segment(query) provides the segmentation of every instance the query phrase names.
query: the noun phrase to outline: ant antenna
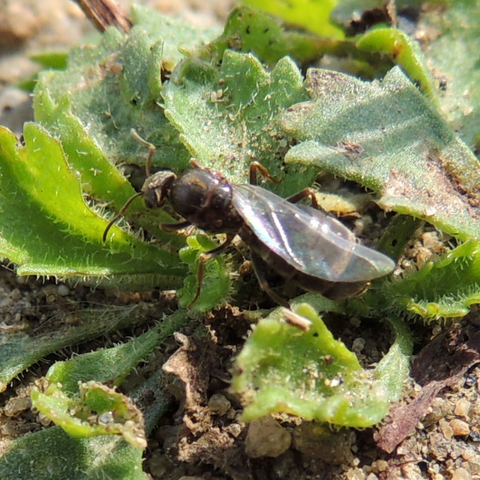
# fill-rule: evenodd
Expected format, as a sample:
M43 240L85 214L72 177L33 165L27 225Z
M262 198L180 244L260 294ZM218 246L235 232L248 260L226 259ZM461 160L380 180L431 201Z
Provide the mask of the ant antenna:
M128 208L135 199L141 196L143 196L143 192L138 192L138 193L132 196L125 204L122 208L118 215L113 218L108 224L103 234L103 235L102 239L105 244L106 242L107 235L110 229L116 221L122 217L126 212Z
M147 160L145 165L145 169L147 178L151 176L151 165L153 157L156 151L156 146L151 143L145 140L138 134L136 130L132 128L130 132L132 137L140 143L145 146L149 149Z
M145 169L147 178L151 176L151 165L153 157L155 153L156 149L155 145L145 140L138 134L136 130L132 128L130 132L133 138L149 149L147 160L145 165ZM120 211L118 215L113 218L108 224L103 234L102 241L106 243L107 236L109 231L114 224L124 215L131 204L135 199L144 195L143 190L132 196L125 204Z

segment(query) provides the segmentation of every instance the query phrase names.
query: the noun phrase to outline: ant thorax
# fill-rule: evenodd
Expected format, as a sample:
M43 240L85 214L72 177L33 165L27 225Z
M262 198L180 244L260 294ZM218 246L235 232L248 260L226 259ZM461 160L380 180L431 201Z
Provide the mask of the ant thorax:
M232 189L228 182L220 176L205 170L195 169L186 172L179 176L173 183L170 189L169 198L172 208L186 220L197 227L207 232L214 233L236 233L243 224L243 220L232 205Z

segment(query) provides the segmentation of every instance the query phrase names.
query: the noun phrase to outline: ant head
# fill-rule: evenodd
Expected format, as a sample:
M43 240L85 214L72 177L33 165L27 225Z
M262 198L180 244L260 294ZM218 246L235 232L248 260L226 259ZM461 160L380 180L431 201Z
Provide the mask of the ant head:
M128 208L135 199L141 196L144 197L144 203L146 207L151 209L160 208L166 198L169 198L170 188L176 176L173 172L166 170L155 173L155 174L147 178L140 192L130 198L121 210L119 214L110 221L103 234L103 242L106 242L108 232L112 226L120 217L124 215Z
M167 170L162 170L147 178L142 188L141 192L143 196L145 206L150 209L156 209L162 206L166 198L168 198L171 186L176 177L174 172Z

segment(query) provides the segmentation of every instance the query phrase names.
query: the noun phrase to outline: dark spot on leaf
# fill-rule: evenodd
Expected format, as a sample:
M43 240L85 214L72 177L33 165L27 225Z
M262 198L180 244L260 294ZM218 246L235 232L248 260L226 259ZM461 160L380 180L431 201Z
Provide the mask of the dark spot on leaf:
M404 49L404 45L399 42L398 43L394 48L392 51L392 56L394 59L398 57L399 55L403 53ZM419 85L416 86L419 87ZM418 84L418 81L417 82Z
M265 33L265 34L269 32L269 27L268 27L266 28L265 28L263 33Z
M138 103L137 98L136 100L135 98L131 100L130 103L132 106L136 106Z
M248 27L247 25L246 32L248 34L252 33L251 32L251 29L250 24Z
M313 335L313 337L318 337L319 335L319 333L318 332L314 332Z
M445 91L447 90L448 82L446 78L441 78L439 81L439 88L441 91Z

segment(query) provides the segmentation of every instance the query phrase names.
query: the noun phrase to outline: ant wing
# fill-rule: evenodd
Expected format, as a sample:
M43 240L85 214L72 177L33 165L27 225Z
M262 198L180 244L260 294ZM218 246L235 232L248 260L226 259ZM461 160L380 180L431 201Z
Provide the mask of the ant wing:
M357 243L355 235L339 221L323 212L305 205L294 204L258 186L246 185L233 185L233 204L248 226L263 244L300 272L332 282L357 282L368 281L388 274L394 269L395 263L385 255Z

